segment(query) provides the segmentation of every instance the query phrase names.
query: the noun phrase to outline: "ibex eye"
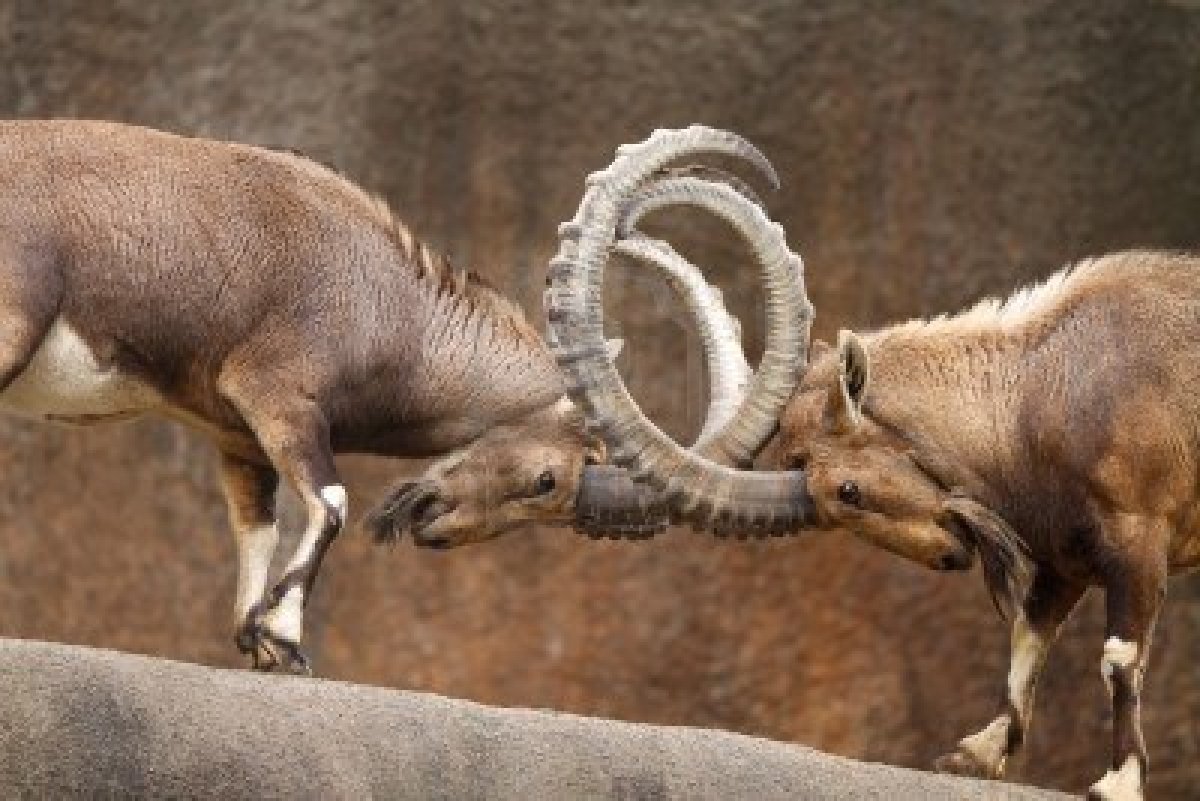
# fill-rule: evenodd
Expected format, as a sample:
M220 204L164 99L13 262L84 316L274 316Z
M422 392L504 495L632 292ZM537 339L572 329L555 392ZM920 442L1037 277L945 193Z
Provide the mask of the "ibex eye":
M539 475L535 484L535 490L536 494L541 495L546 494L554 490L556 483L554 475L551 470L546 470Z
M861 492L859 487L855 482L847 480L843 482L838 489L838 497L841 502L849 506L859 508L862 504Z

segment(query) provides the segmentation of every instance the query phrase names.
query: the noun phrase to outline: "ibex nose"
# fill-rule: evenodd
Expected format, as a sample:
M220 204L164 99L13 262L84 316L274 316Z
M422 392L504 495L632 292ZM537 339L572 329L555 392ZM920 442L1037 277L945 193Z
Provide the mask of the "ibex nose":
M442 498L435 490L430 490L415 500L409 511L409 518L411 522L413 541L418 546L440 549L449 548L452 544L450 539L444 536L432 534L426 529L443 515L452 511L454 506Z

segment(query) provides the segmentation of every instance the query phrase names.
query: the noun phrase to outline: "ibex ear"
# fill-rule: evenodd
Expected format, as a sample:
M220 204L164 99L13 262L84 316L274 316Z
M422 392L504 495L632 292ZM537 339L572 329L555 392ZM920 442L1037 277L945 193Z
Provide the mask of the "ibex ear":
M610 361L615 361L623 349L624 340L621 338L606 339L606 352Z
M862 403L869 383L870 371L869 360L865 349L860 339L852 331L842 329L839 333L838 344L839 370L839 388L837 400L839 408L839 427L843 430L851 430L857 427L861 420Z

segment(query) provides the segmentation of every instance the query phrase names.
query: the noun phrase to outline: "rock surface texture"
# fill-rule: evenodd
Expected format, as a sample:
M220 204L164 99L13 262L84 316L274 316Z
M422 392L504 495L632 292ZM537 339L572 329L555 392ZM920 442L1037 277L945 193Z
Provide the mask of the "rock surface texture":
M1062 797L1046 791L934 775L825 755L812 749L719 731L642 725L552 712L497 708L431 695L359 686L339 682L256 675L85 648L7 640L0 642L0 721L0 782L7 798L99 797L263 799L443 799L491 801L535 799L617 799L622 801L820 799L1033 799Z
M587 172L608 164L617 143L641 140L651 129L700 122L741 132L769 154L785 183L778 194L757 186L807 264L818 337L958 308L982 295L1005 292L1077 258L1130 245L1194 249L1200 241L1200 4L1192 0L1033 0L1022 2L842 0L718 2L395 2L391 0L147 3L142 0L0 0L0 115L104 117L191 133L303 149L381 194L430 244L482 273L536 314L557 224L575 211ZM991 717L1007 665L1006 629L994 616L979 576L937 576L834 534L773 543L722 543L677 530L646 544L599 544L547 529L448 554L377 550L350 530L330 553L310 611L309 641L319 675L515 706L546 707L621 719L728 729L812 746L845 756L922 768ZM192 434L156 421L73 432L7 419L0 421L0 634L117 648L219 666L240 665L230 637L235 557L209 453ZM1042 681L1028 754L1009 770L1015 780L1079 791L1104 772L1110 731L1098 663L1103 635L1101 599L1092 597L1070 623ZM1151 798L1191 798L1200 780L1200 583L1174 583L1154 644L1144 717L1153 768ZM705 406L699 349L661 283L628 269L610 286L627 344L621 366L646 410L679 437L694 433ZM762 347L756 283L727 232L699 217L678 216L656 227L704 265L744 321L751 352ZM421 467L350 458L344 461L354 521L390 480ZM280 739L301 727L277 725Z

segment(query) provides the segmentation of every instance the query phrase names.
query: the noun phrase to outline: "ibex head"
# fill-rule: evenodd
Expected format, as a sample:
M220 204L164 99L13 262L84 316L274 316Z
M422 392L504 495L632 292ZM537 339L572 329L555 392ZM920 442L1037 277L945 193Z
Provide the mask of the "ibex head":
M590 466L602 464L606 452L602 441L586 432L582 413L564 397L559 402L520 419L494 426L466 447L433 463L419 480L403 483L390 492L386 500L368 518L367 523L379 541L392 541L409 531L416 545L445 548L489 540L510 529L531 523L568 524L575 522L577 501Z
M849 331L841 332L837 348L816 342L808 371L782 414L778 433L764 449L758 462L765 468L804 471L818 527L849 531L872 544L936 570L968 570L977 551L981 555L988 587L1001 613L1007 615L1014 600L1023 596L1028 582L1026 547L1002 518L938 479L945 472L896 433L876 423L869 411L872 371L865 341Z
M559 361L573 384L572 396L586 409L609 446L614 461L661 492L672 516L717 533L774 534L816 528L847 529L894 552L941 570L968 568L976 547L982 553L992 592L1003 608L1015 594L1023 556L1019 540L1001 519L976 502L942 484L913 455L911 446L873 424L862 411L870 386L870 364L861 341L849 333L808 364L812 308L805 294L802 261L788 249L779 226L769 221L755 203L726 184L691 179L687 192L654 176L669 162L699 152L744 158L774 180L773 168L753 146L731 133L695 126L681 131L659 131L642 144L620 149L612 166L592 176L575 220L564 228L559 254L551 264L550 324L558 342ZM724 217L743 235L757 259L767 298L765 354L745 393L737 397L735 409L702 447L684 450L642 415L597 341L603 329L602 286L605 265L612 252L627 252L632 241L622 211L666 194L687 199ZM757 458L761 471L733 469Z
M861 339L843 330L836 349L818 342L808 371L781 418L779 431L760 457L762 467L804 471L814 504L816 523L822 528L847 530L880 547L934 569L963 571L972 565L975 540L962 516L952 510L952 494L922 467L911 448L894 433L875 424L862 408L870 386L870 363Z

